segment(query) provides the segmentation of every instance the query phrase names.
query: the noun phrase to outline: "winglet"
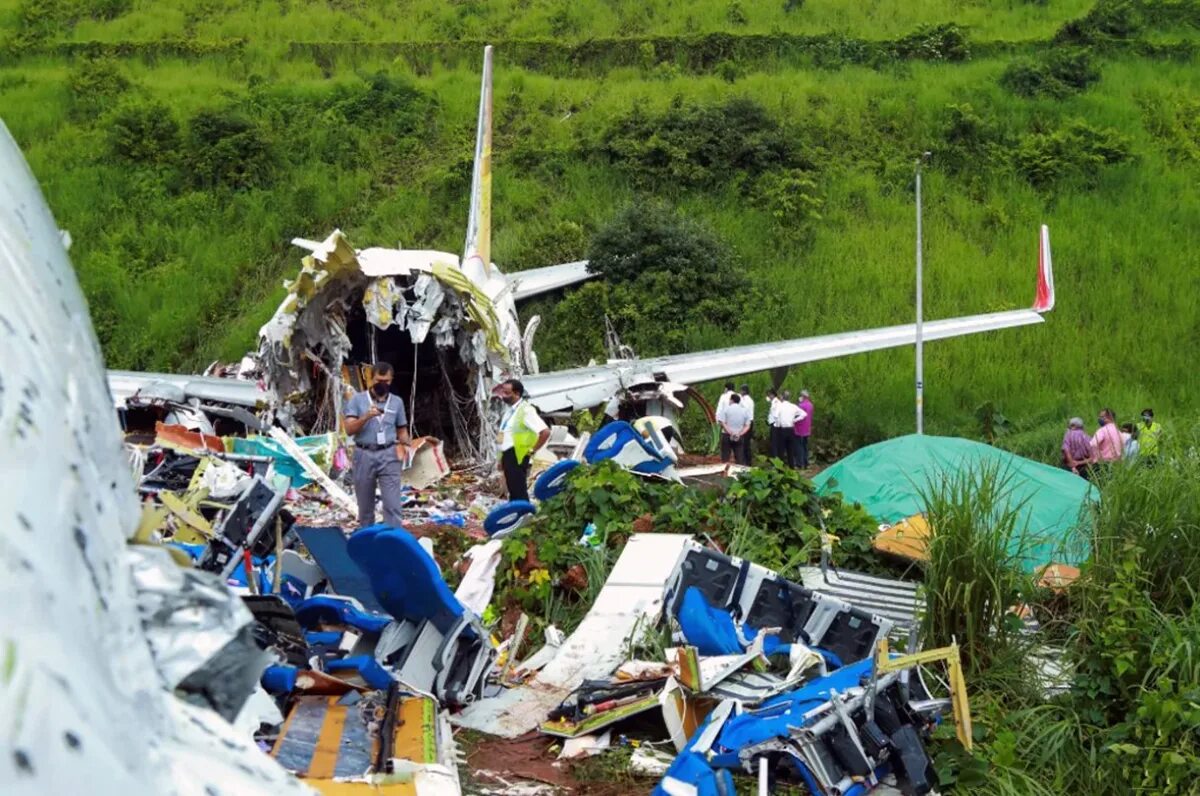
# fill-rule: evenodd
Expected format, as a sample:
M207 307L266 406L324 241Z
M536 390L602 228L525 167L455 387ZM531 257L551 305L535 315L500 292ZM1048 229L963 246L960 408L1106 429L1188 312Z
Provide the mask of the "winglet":
M1048 225L1042 225L1040 232L1038 260L1038 274L1036 295L1033 310L1039 313L1046 313L1053 309L1055 302L1055 295Z
M492 46L485 47L471 193L470 212L464 254L464 266L470 259L477 259L482 263L482 274L490 274L491 183L492 179L491 161L492 141Z

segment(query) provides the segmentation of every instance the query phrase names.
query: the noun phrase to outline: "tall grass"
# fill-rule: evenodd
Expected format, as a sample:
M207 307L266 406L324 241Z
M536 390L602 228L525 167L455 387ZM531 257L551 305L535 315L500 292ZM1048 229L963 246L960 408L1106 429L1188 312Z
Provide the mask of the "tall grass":
M1011 610L1032 592L1030 577L1023 572L1022 564L1035 542L1020 519L1021 502L1011 496L1011 474L992 463L983 463L931 477L923 489L922 499L930 529L929 558L924 571L925 609L922 622L923 640L925 647L941 647L955 641L960 645L966 669L974 678L985 678L998 672L1021 671L1021 621Z
M1127 551L1134 549L1145 573L1144 587L1155 608L1166 614L1185 614L1197 605L1197 594L1200 589L1200 499L1200 438L1182 430L1176 437L1165 442L1158 462L1152 467L1143 463L1119 466L1103 485L1102 500L1095 506L1091 523L1093 556L1084 573L1089 598L1098 604L1103 601L1110 585L1120 577L1119 568L1127 565Z

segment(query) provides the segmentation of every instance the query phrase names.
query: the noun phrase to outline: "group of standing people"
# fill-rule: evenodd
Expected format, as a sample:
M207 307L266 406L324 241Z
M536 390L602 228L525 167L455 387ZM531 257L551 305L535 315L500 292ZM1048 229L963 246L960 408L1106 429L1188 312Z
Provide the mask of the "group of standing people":
M809 464L809 441L812 427L813 405L808 390L801 390L799 403L792 403L790 391L770 389L765 392L769 405L767 415L769 434L769 456L785 461L791 467L807 468ZM749 392L749 385L742 384L739 392L732 382L727 382L717 404L716 419L720 427L720 449L722 462L734 461L748 466L752 458L754 431L754 401Z
M1082 418L1076 417L1070 419L1062 444L1062 465L1083 478L1091 478L1098 468L1109 467L1114 461L1139 459L1151 463L1158 457L1162 427L1154 419L1154 411L1148 407L1141 412L1141 424L1128 423L1118 427L1113 409L1105 408L1099 413L1097 431L1090 437L1085 430Z
M410 453L409 423L403 400L391 392L395 369L387 362L378 362L373 366L370 387L353 395L347 402L344 411L344 427L355 443L353 474L360 526L374 524L376 487L382 499L384 523L400 528L402 500L401 473ZM494 392L507 406L496 439L499 463L511 500L528 500L528 476L533 455L549 440L549 428L526 398L524 386L519 380L510 379L497 386Z

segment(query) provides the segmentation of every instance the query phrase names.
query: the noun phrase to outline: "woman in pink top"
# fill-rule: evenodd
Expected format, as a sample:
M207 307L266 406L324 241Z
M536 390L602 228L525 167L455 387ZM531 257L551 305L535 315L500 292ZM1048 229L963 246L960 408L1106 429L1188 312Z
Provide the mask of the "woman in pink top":
M1115 421L1115 415L1111 409L1106 408L1101 413L1098 419L1100 426L1091 441L1097 461L1108 462L1120 460L1123 456L1124 447L1120 431Z

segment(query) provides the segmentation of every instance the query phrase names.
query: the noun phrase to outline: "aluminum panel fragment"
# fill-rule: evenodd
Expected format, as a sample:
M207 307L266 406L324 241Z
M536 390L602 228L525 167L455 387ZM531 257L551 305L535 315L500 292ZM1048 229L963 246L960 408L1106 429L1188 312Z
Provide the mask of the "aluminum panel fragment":
M2 471L6 488L0 496L0 602L5 612L0 631L0 717L8 753L0 755L0 783L5 794L85 793L276 794L309 792L215 713L183 703L164 688L138 608L139 597L125 543L137 526L138 506L88 312L58 232L35 181L6 127L0 124L0 276L7 288L0 295L0 339L4 340L0 419L4 442Z

